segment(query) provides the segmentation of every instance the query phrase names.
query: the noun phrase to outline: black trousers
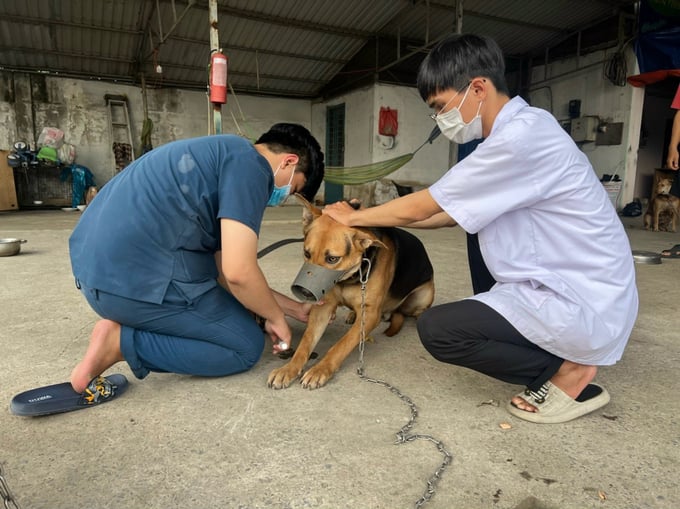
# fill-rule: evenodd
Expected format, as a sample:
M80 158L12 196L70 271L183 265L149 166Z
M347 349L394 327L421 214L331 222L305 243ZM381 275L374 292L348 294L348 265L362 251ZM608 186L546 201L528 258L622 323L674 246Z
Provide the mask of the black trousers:
M485 304L474 300L464 300L432 307L418 317L417 328L421 341L430 354L439 361L468 368L509 383L524 385L536 391L557 372L562 363L562 359L542 349L527 339L497 312ZM495 282L483 260L476 235L468 235L468 253L474 293L489 291Z

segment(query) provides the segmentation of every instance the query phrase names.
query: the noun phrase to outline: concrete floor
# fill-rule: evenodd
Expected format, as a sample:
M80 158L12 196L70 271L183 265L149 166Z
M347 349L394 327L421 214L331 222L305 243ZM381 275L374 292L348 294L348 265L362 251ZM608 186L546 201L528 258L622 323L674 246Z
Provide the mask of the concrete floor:
M266 351L252 371L228 378L210 379L157 373L137 381L123 362L108 371L124 373L132 383L128 392L115 402L87 410L39 418L11 416L7 408L12 395L30 388L65 381L85 350L96 317L76 289L70 272L67 239L80 214L58 210L0 213L0 237L28 238L19 256L0 258L0 359L0 401L0 464L6 480L21 507L34 509L113 508L386 508L413 508L443 457L432 443L423 439L395 446L395 433L409 420L410 408L384 387L363 381L357 376L358 352L350 356L337 376L323 389L307 391L296 385L279 392L266 388L269 371L285 362ZM427 507L433 509L521 508L525 509L672 508L680 507L680 402L676 367L680 365L679 258L656 265L636 265L642 307L625 356L618 365L601 369L597 380L609 389L613 401L602 410L563 425L534 425L509 416L502 406L519 388L432 359L421 346L412 321L393 339L376 332L365 350L365 374L391 383L411 398L420 411L413 432L434 435L453 457ZM417 232L428 248L435 270L436 304L464 297L471 293L463 232L457 229ZM260 260L272 286L286 293L301 264L300 244L288 244ZM268 210L260 241L263 247L279 239L301 236L300 207L290 206ZM680 241L680 234L647 232L642 227L642 218L625 219L633 248L657 252ZM318 347L321 354L346 330L341 313ZM299 338L303 325L292 323Z

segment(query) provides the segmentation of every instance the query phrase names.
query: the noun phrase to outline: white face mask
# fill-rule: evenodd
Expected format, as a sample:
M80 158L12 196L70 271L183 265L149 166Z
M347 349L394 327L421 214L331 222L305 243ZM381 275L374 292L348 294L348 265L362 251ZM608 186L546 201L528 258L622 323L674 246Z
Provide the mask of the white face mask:
M471 87L468 87L462 100L458 107L454 107L450 110L442 114L437 114L435 117L436 122L444 136L456 143L461 144L483 137L482 124L481 117L479 113L483 102L480 102L476 116L470 122L466 124L463 120L459 109L464 102Z

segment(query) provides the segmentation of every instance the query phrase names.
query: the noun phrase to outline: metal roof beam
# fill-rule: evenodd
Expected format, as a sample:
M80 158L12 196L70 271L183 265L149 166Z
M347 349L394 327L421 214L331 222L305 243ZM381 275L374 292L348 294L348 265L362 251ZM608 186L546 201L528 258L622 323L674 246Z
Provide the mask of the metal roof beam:
M101 31L129 34L132 35L141 35L142 31L128 29L89 25L81 23L68 22L57 20L51 20L43 18L37 18L24 16L4 15L2 20L19 24L30 25L59 26L67 28L77 28L86 30Z
M266 49L247 47L234 44L222 44L222 48L226 51L230 49L238 51L253 53L257 53L261 55L268 55L299 59L304 60L329 63L342 65L347 64L349 60L314 55L307 53L293 53ZM207 42L203 39L197 39L174 36L169 38L174 41L190 43L205 46Z
M67 28L76 28L85 30L100 31L105 31L117 33L123 33L136 36L140 36L145 42L148 38L143 30L134 30L91 25L28 17L7 15L3 17L3 20L24 24L50 26L55 25ZM224 47L240 51L292 58L296 58L304 60L323 62L343 65L349 61L347 60L314 55L307 53L294 53L246 47L232 44ZM169 40L181 42L187 42L200 45L205 45L207 40L201 39L197 39L168 35L163 41ZM140 50L136 53L140 54L146 43L142 43ZM151 12L148 16L152 16ZM148 22L144 24L148 26Z
M549 31L557 33L569 33L562 27L558 26L533 23L510 18L496 16L485 14L472 10L465 9L464 13L465 17L473 17L529 28ZM608 6L614 9L619 10L628 5L634 4L637 0L585 0L583 1L589 3L593 2ZM429 7L452 12L457 11L455 6L429 1ZM418 0L422 2L426 0Z
M39 50L31 48L0 46L0 52L7 51L12 51L24 53L34 53L48 56L76 58L81 60L102 61L128 65L134 63L133 59L118 57L105 57L73 52ZM259 73L260 79L268 79L281 80L322 85L327 82L324 80L314 79L295 76L290 76L267 74ZM205 73L205 68L200 66L185 65L164 63L163 67L169 69L174 69L187 70ZM229 75L249 77L257 77L258 73L240 71L229 69Z
M368 39L374 36L373 32L359 30L333 25L314 23L307 21L286 17L268 15L261 12L229 7L220 7L218 13L227 17L234 17L252 20L262 23L283 26L289 28L293 27L301 30L317 32L359 39ZM196 1L193 5L194 8L207 9L208 5L206 1Z
M464 17L474 17L511 25L560 33L565 32L564 27L527 22L515 19L491 15L478 12L473 10L465 9L464 12ZM456 6L453 6L430 1L429 6L433 8L450 12L456 12Z
M104 75L95 75L85 72L78 72L70 70L53 69L49 71L43 71L32 68L25 68L18 66L7 67L0 65L0 71L32 74L44 76L54 76L97 81L107 81L135 85L137 80L130 76ZM244 93L251 93L257 95L265 95L284 96L304 98L310 98L316 96L316 91L311 93L305 92L299 92L268 87L267 90L260 90L250 87L233 87L238 91ZM203 88L192 81L174 80L163 80L164 87L173 87L185 89L198 90ZM147 88L154 88L152 79L152 83L147 83Z
M0 46L0 52L8 51L23 53L30 53L44 55L46 56L65 57L111 62L126 64L132 64L135 60L119 56L113 56L109 57L105 56L63 51L55 50L49 50L12 46Z

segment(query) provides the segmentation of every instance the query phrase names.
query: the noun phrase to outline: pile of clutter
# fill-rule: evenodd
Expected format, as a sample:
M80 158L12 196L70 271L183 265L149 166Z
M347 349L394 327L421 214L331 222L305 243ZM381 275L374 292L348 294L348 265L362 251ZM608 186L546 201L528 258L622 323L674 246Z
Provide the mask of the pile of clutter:
M76 150L75 146L64 141L64 132L58 128L50 127L44 127L39 137L36 150L31 150L30 146L21 141L15 143L12 150L7 156L9 166L13 168L36 169L40 167L62 167L59 180L66 182L70 177L72 181L72 208L76 208L84 199L86 204L96 195L97 190L92 172L86 167L75 163L76 155Z
M32 150L29 145L22 141L19 141L14 144L13 149L7 156L9 166L15 168L21 167L26 168L40 164L61 165L69 166L75 162L76 154L75 146L69 143L64 142L64 132L58 128L50 127L45 127L42 130L37 143L36 149Z
M8 165L13 168L27 168L31 166L36 166L40 163L37 158L37 152L32 151L28 145L24 142L15 142L13 148L7 156Z

